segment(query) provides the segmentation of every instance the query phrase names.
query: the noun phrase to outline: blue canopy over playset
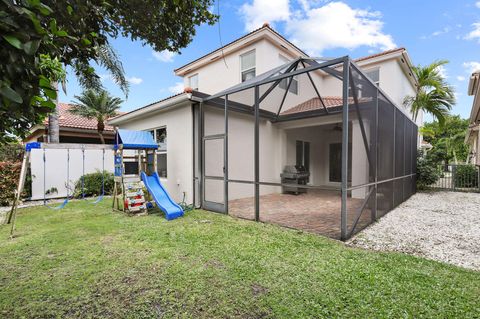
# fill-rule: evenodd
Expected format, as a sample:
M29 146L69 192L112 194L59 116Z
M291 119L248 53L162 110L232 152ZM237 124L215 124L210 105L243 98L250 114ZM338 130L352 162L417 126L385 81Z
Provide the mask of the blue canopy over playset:
M164 212L167 220L171 220L183 216L184 212L181 206L174 201L163 186L157 171L157 156L156 151L158 146L150 132L119 129L116 134L115 155L115 169L114 206L120 209L118 201L118 190L121 190L123 201L122 210L135 211L147 209L149 205L146 201L143 193L143 189L139 183L141 179L149 194L156 204L158 208ZM125 167L125 160L132 159L138 164L137 174L126 174ZM124 153L124 150L133 150L135 154L128 156Z

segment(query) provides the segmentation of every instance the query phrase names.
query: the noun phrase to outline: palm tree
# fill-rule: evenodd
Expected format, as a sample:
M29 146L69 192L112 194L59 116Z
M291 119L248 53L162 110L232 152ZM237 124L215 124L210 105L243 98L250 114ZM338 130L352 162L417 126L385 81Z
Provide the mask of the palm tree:
M105 144L103 133L105 126L105 121L110 118L116 115L123 101L119 98L113 97L105 90L98 90L88 89L79 96L73 96L78 101L73 101L73 106L70 110L71 113L90 119L97 119L97 130L101 140L102 144Z
M111 75L113 80L120 88L127 98L129 90L129 84L126 78L123 66L114 48L107 43L103 45L96 47L97 52L95 62L106 69ZM96 74L88 63L81 63L78 61L74 61L72 66L74 71L81 86L85 89L89 90L102 91L103 89L99 76ZM49 114L48 135L48 141L51 143L59 143L58 100L58 96L54 101L56 108ZM52 86L58 94L58 82L62 83L63 91L66 92L66 72L62 65L55 59L46 59L46 63L50 63L50 70L54 64L56 72L52 81ZM100 134L100 137L103 143L103 135ZM103 127L101 131L103 132Z
M445 118L455 103L454 89L446 81L444 76L441 71L443 66L449 62L445 60L438 60L426 66L418 66L413 68L414 74L416 75L418 82L415 96L407 96L404 101L405 106L410 107L414 120L416 120L420 110L433 115L442 126L445 122Z

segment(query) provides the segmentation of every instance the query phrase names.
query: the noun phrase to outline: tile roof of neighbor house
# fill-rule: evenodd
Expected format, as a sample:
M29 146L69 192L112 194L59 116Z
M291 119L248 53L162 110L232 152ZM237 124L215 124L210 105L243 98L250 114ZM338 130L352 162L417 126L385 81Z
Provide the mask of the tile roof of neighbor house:
M59 113L59 124L60 128L64 127L65 128L74 128L90 130L97 130L97 123L96 119L87 119L83 117L76 115L72 114L69 110L72 108L72 104L62 103L58 103ZM114 128L109 125L105 125L105 131L109 131L113 132ZM46 126L48 123L48 117L43 121Z

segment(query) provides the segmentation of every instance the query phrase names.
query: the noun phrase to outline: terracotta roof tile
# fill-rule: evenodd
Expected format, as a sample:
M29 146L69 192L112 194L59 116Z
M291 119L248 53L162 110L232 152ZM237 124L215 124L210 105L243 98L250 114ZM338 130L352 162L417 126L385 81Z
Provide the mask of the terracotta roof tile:
M304 112L316 110L323 109L323 105L318 97L315 97L311 99L297 105L281 113L281 115L284 115ZM330 108L342 106L343 102L342 97L327 96L322 97L324 103L327 108Z
M72 114L69 110L72 108L72 104L62 103L58 103L59 113L59 124L60 128L65 127L72 128L76 128L90 130L97 130L97 121L94 119L87 119L77 115ZM114 131L113 127L109 125L105 125L105 131ZM48 123L48 117L43 121L46 126Z
M355 59L354 62L358 62L371 59L382 56L397 52L403 51L407 51L406 50L404 47L399 47L401 48L397 48L385 51L370 55Z
M291 108L281 113L281 115L285 115L292 114L301 113L310 111L321 110L323 109L323 105L318 97L314 97ZM323 96L322 98L326 108L328 109L330 108L341 107L343 104L343 98L336 96ZM359 103L371 101L371 99L367 98L360 98ZM353 98L349 98L349 104L353 104Z

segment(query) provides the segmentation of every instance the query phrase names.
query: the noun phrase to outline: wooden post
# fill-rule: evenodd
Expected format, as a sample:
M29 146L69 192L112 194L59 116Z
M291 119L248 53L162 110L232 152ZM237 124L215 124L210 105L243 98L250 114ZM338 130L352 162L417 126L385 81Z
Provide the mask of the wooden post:
M24 187L27 171L30 159L30 151L26 151L23 157L21 170L20 174L19 181L14 200L11 210L9 214L7 214L5 222L8 224L11 223L11 228L10 235L12 238L14 232L15 224L15 220L17 207Z

